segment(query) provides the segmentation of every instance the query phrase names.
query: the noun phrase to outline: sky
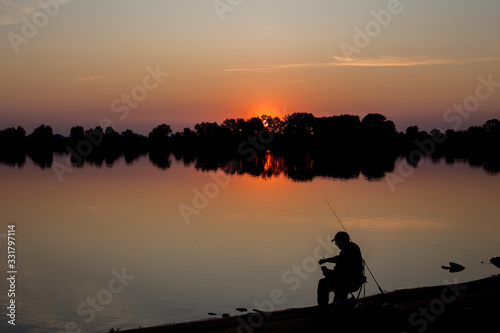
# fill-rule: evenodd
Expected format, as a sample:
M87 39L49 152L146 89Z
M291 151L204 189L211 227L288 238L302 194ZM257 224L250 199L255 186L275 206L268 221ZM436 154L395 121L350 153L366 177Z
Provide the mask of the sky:
M119 132L129 128L144 135L157 125L167 123L177 132L204 121L221 123L226 118L248 118L265 114L281 117L296 112L309 112L318 117L345 114L364 116L369 113L381 113L394 122L399 132L414 124L423 129L463 129L500 116L500 19L500 1L494 0L207 0L0 0L0 129L12 126L23 126L28 133L41 124L50 125L56 133L68 135L72 126L80 125L86 128L111 125Z

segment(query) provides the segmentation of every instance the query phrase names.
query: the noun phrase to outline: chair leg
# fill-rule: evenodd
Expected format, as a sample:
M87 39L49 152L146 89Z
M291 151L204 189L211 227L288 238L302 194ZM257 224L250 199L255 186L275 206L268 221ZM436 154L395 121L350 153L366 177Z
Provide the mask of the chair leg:
M361 291L363 291L365 287L365 284L363 283L360 288L358 292L358 294L356 297L353 293L353 292L350 293L352 296L356 301L356 305L359 304L360 304L359 298L361 293Z

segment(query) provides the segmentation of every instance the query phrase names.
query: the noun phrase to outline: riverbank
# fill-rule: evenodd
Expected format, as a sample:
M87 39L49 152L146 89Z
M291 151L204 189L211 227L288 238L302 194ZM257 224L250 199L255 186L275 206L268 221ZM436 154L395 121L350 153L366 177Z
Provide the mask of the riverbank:
M357 309L351 308L332 310L325 316L318 313L316 306L283 310L270 313L252 311L243 315L225 318L207 319L152 327L121 330L128 333L193 332L233 333L268 332L292 332L296 333L333 331L366 332L370 330L389 332L454 332L489 331L493 327L498 327L500 310L500 274L489 278L458 284L398 290L361 299L362 306Z

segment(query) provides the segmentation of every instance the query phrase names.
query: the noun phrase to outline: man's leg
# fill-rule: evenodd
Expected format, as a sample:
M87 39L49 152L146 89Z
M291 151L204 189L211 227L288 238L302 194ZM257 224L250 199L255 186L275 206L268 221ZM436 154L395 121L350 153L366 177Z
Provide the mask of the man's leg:
M348 292L344 289L340 289L338 288L335 292L334 299L332 303L333 304L340 300L347 299L348 295Z
M328 306L329 298L329 293L334 290L334 280L326 278L322 278L318 283L317 296L317 300L318 306L325 308Z

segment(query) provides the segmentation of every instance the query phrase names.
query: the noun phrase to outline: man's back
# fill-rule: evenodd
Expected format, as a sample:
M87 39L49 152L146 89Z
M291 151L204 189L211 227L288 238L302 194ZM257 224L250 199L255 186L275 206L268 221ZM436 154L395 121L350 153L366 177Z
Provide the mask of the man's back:
M342 248L333 271L337 271L339 275L342 279L351 280L355 279L359 277L363 274L363 261L360 249L358 245L352 242L348 242Z

